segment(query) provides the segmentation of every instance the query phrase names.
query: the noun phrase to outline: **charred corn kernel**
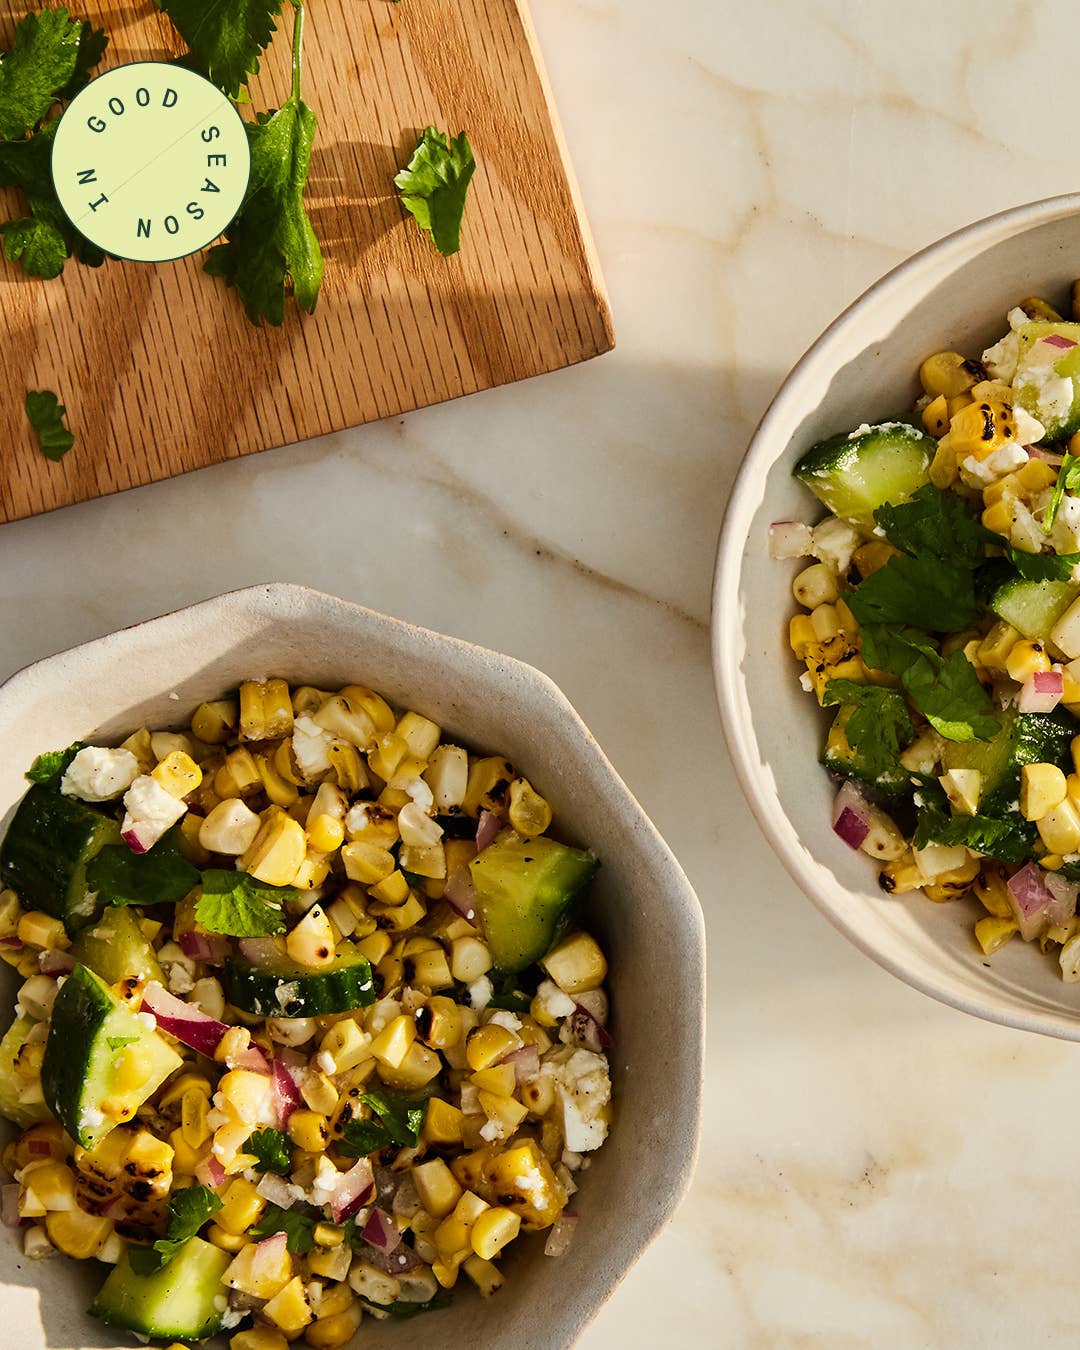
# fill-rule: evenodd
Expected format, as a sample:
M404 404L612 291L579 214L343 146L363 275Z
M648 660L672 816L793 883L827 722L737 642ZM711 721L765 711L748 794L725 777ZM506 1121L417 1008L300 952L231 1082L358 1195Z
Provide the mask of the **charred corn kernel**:
M456 1107L436 1095L429 1099L427 1113L422 1131L422 1137L427 1143L435 1145L461 1144L464 1117L462 1112Z
M1002 620L994 624L980 645L978 651L978 662L987 669L998 674L1007 674L1006 661L1012 649L1021 638L1019 631Z
M1036 459L1031 459L1023 467L1015 472L1015 481L1025 493L1037 493L1055 484L1059 472L1044 461Z
M1065 775L1058 767L1047 762L1022 765L1019 804L1021 813L1027 821L1039 821L1067 798L1067 787Z
M279 773L272 754L258 754L255 758L263 789L270 802L284 809L293 805L299 798L298 788L294 783Z
M838 579L834 570L825 563L817 562L799 572L792 583L792 590L795 600L809 610L815 609L818 605L834 603L838 599L839 593Z
M424 760L428 760L438 745L441 737L441 728L428 719L414 712L410 711L403 714L394 729L396 734L406 743L410 754Z
M156 758L153 752L150 733L148 729L144 727L135 732L121 743L121 748L129 750L136 758L141 773L148 775L156 762Z
M192 1088L184 1094L182 1101L181 1128L184 1140L194 1150L201 1149L208 1143L211 1133L208 1123L208 1097L196 1088Z
M226 1286L261 1299L269 1299L285 1288L294 1277L293 1256L286 1250L281 1250L273 1258L250 1241L237 1255L222 1277L222 1281Z
M575 994L598 988L602 984L607 972L607 963L599 944L588 933L581 931L566 938L553 949L540 963L557 985L566 993Z
M45 1217L45 1229L51 1243L59 1250L76 1259L85 1260L94 1258L113 1232L113 1221L91 1215L76 1206L74 1210L49 1213Z
M188 753L178 750L170 753L155 766L150 775L169 795L181 800L197 789L202 781L202 771Z
M861 577L864 578L883 568L894 557L899 555L899 550L884 541L872 540L856 549L853 555L853 561Z
M418 1090L436 1078L442 1070L443 1066L439 1055L418 1040L413 1041L399 1065L395 1067L382 1063L379 1067L379 1075L387 1085L401 1092Z
M960 395L971 388L984 374L980 366L954 351L944 351L925 358L919 370L919 379L925 393L933 397L941 395L950 398Z
M1037 297L1030 297L1019 302L1018 306L1027 316L1030 321L1061 322L1063 317L1044 299Z
M550 1077L543 1075L521 1086L519 1095L523 1106L527 1109L528 1113L536 1117L544 1117L555 1107L555 1092L554 1085Z
M1064 866L1064 858L1059 854L1048 854L1043 855L1039 860L1039 865L1043 870L1057 872Z
M463 1252L457 1252L453 1257L441 1258L433 1262L431 1268L433 1274L441 1287L447 1289L453 1288L457 1281L460 1269L467 1255Z
M328 1116L337 1108L339 1093L333 1082L322 1071L311 1069L303 1076L301 1094L306 1104L313 1111Z
M227 743L231 738L238 724L238 703L233 700L217 700L200 704L192 715L191 726L192 732L200 741L215 745Z
M438 1049L444 1049L455 1045L460 1041L462 1033L461 1009L452 999L441 995L437 995L428 999L415 1015L418 1033L426 1045Z
M287 739L280 742L277 748L273 750L271 757L274 770L285 782L297 787L301 786L305 781L297 766L293 752L291 739Z
M513 1064L494 1064L488 1067L475 1070L470 1077L469 1081L480 1090L497 1095L510 1096L514 1091L516 1084L515 1070ZM512 1044L515 1049L520 1044L515 1037Z
M328 756L338 787L351 796L369 786L369 778L358 749L348 741L340 740L333 742L328 748Z
M398 864L401 869L426 879L425 884L430 883L444 882L447 875L445 848L440 841L433 844L422 846L410 845L403 843L398 855Z
M259 831L249 848L240 858L240 869L269 885L290 885L306 855L307 843L303 828L279 807L272 805L263 814Z
M978 403L970 403L953 412L950 404L950 425L948 433L941 443L954 451L960 463L971 455L981 461L1002 447L1016 444L1015 419L1011 406L1000 402L984 400Z
M536 792L526 778L519 778L512 783L510 789L508 815L511 826L523 837L530 838L544 834L551 824L552 818L552 810L546 799Z
M325 813L319 815L313 819L309 818L307 825L308 844L311 848L322 853L331 853L340 848L344 840L344 828L340 819Z
M325 1054L332 1061L334 1074L346 1072L372 1056L371 1038L353 1019L349 1018L335 1024L325 1033L320 1044L320 1057Z
M972 769L953 769L947 771L939 777L938 781L955 812L962 815L972 815L976 813L982 785L982 775L980 771Z
M405 740L392 731L379 736L374 746L369 752L367 757L369 767L377 776L385 781L390 779L401 762L409 752L409 747Z
M1000 502L1011 503L1022 491L1022 486L1018 483L1016 473L1006 475L983 488L983 502L985 507L990 507Z
M811 648L816 644L817 640L813 625L809 615L803 614L795 614L789 622L789 644L794 655L801 660L806 659Z
M419 953L407 959L406 970L406 982L423 990L432 991L452 986L454 982L446 956L440 947L434 950ZM407 963L411 961L411 974Z
M824 643L840 636L840 629L839 618L834 605L828 603L818 604L810 616L815 635L819 643Z
M178 1127L169 1134L169 1142L174 1151L173 1164L173 1171L178 1176L193 1177L197 1169L205 1160L208 1154L208 1149L194 1149L186 1143L181 1129Z
M304 1334L304 1341L315 1350L335 1350L348 1344L352 1339L361 1323L362 1312L360 1303L354 1303L342 1311L325 1316L321 1311L318 1320L308 1326Z
M440 745L430 754L428 766L423 776L432 792L437 811L444 813L460 806L467 790L468 780L468 754L462 747L450 745Z
M248 808L241 799L233 797L225 799L212 809L199 826L199 844L209 852L237 856L246 852L252 845L261 827L260 817Z
M77 1208L75 1178L70 1168L60 1161L35 1161L24 1167L22 1174L24 1183L31 1191L46 1212L57 1212Z
M163 761L171 754L175 752L182 752L193 758L196 748L193 738L189 734L160 731L150 732L150 743L155 762Z
M393 1068L399 1067L416 1037L416 1026L413 1019L405 1015L399 1015L391 1020L373 1041L371 1047L372 1055L383 1064Z
M1080 851L1080 815L1075 804L1067 797L1036 822L1039 834L1046 848L1053 853L1065 854Z
M426 916L426 907L416 892L411 892L403 904L391 905L382 902L372 903L369 912L385 927L396 932L404 932L420 922ZM373 895L377 888L372 888Z
M11 889L0 890L0 937L7 937L16 935L19 920L23 913L22 907L15 893Z
M238 1176L231 1181L223 1197L223 1206L215 1215L215 1223L226 1232L239 1236L244 1234L260 1220L266 1208L266 1201L259 1195L255 1186L244 1178ZM295 1112L293 1118L300 1112Z
M492 756L476 760L470 767L465 797L462 802L462 808L469 816L478 816L483 809L500 814L507 799L510 785L516 776L512 765L502 756Z
M341 859L349 879L368 886L374 886L388 878L395 871L395 860L393 855L387 850L374 844L358 841L353 841L341 847ZM402 900L408 897L408 884L402 876L405 890Z
M373 1303L384 1305L396 1301L400 1290L400 1284L396 1278L381 1271L372 1265L358 1259L351 1268L348 1279L349 1285L357 1294Z
M329 1142L329 1127L327 1117L321 1113L308 1109L298 1109L290 1116L287 1127L287 1131L292 1142L307 1153L318 1154L325 1151Z
M56 1249L49 1240L45 1228L36 1225L26 1228L23 1237L23 1252L28 1260L39 1260L44 1259L55 1254Z
M955 417L958 411L971 405L974 401L971 392L968 391L947 400L947 405L950 421Z
M458 1253L467 1253L470 1249L470 1237L472 1228L476 1221L490 1206L481 1197L470 1191L464 1191L449 1214L433 1233L434 1241L444 1261Z
M343 1228L327 1223L321 1223L317 1223L313 1231L313 1238L317 1245L324 1248L338 1248L344 1244L345 1232Z
M341 697L345 699L351 708L360 710L370 719L377 733L381 734L393 730L396 722L396 717L389 705L378 693L368 687L350 684L339 691Z
M401 871L392 871L388 876L370 886L370 894L375 900L384 905L395 906L404 904L409 898L410 893L408 882Z
M211 861L211 854L200 842L199 836L205 817L189 810L180 821L178 827L177 845L183 857L194 865L201 868L208 867Z
M466 1259L462 1267L470 1280L477 1289L482 1297L489 1297L501 1289L505 1281L496 1265L473 1254Z
M249 741L277 739L293 734L293 707L287 683L281 679L274 678L264 682L248 681L241 684L239 692L239 739Z
M514 1197L513 1201L503 1198L502 1203L518 1212L527 1231L550 1226L567 1203L566 1191L555 1176L551 1165L534 1140L527 1140L506 1149L492 1158L487 1168L493 1196ZM557 1136L561 1150L561 1130L557 1130Z
M268 1084L265 1074L245 1069L234 1069L224 1074L218 1083L218 1092L237 1119L249 1121L257 1120L266 1105ZM243 1053L251 1043L244 1028L233 1028L223 1037L214 1057ZM236 1047L232 1049L225 1043L234 1030L243 1034L242 1039L238 1037L232 1044Z
M292 884L299 890L315 890L323 885L331 871L331 862L329 856L309 851L297 870L294 880Z
M254 758L246 748L238 747L227 754L224 765L215 774L213 787L216 793L223 799L249 795L261 787L261 778Z
M249 1240L245 1234L231 1234L214 1222L209 1229L207 1235L209 1241L220 1249L235 1255L248 1245Z
M984 954L989 956L1011 939L1019 930L1019 924L1012 918L1004 918L988 915L975 923L974 934Z
M202 1074L185 1072L170 1082L163 1091L158 1103L161 1110L166 1112L170 1107L181 1105L185 1094L191 1090L197 1090L205 1094L208 1100L212 1095L214 1090L208 1078Z
M297 1275L262 1308L262 1316L277 1325L288 1337L296 1335L312 1321L312 1312L305 1292L303 1280Z
M515 1099L506 1095L493 1093L480 1089L478 1093L479 1103L489 1122L498 1128L498 1138L508 1138L523 1124L528 1113L528 1108Z
M487 946L476 937L462 937L451 943L451 970L455 979L469 985L492 969L493 959Z
M445 1218L455 1207L464 1191L443 1159L434 1159L413 1168L411 1175L424 1210L439 1219Z
M18 921L16 932L18 937L23 943L49 950L62 950L70 947L71 942L61 921L40 911L30 911L22 914Z
M235 1176L259 1165L259 1160L256 1155L241 1153L236 1154L230 1161L224 1164L224 1170L227 1177Z
M442 827L430 816L425 813L417 803L410 801L398 813L398 825L402 843L413 848L427 848L439 843L443 835Z
M316 903L288 934L286 940L286 951L291 959L311 969L321 969L333 964L336 955L334 933L329 919L320 905Z
M520 1046L521 1042L513 1032L495 1022L485 1026L477 1027L469 1033L466 1044L466 1059L469 1066L474 1072L486 1069ZM514 1069L509 1065L512 1074Z
M473 1226L470 1236L473 1252L482 1259L490 1261L518 1236L521 1226L521 1220L518 1214L507 1208L491 1208L479 1216Z
M363 802L354 804L345 817L346 835L350 840L373 844L385 849L392 849L400 838L396 813L371 802Z
M1034 640L1021 639L1011 649L1006 659L1006 670L1010 678L1022 684L1034 673L1049 671L1052 663L1042 643Z
M991 532L1008 537L1013 523L1014 512L1009 500L1002 499L992 503L982 513L981 520L984 527Z
M943 394L939 394L928 403L921 413L922 424L926 432L936 438L943 436L947 429L949 420L948 413L947 400Z
M382 931L377 931L360 940L356 945L358 950L373 966L379 965L389 952L393 941L388 934Z
M258 1326L241 1332L232 1337L229 1343L230 1350L288 1350L289 1343L281 1333L265 1326Z
M113 1079L113 1090L119 1094L134 1093L147 1082L153 1072L154 1062L151 1050L142 1042L121 1049L114 1062Z

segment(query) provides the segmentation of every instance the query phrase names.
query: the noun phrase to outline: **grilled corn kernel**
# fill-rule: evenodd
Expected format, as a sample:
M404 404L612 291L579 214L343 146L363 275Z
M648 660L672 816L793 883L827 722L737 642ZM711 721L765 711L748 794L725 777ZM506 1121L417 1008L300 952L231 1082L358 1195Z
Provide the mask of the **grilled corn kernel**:
M470 1250L470 1236L472 1228L478 1218L490 1207L481 1197L470 1191L464 1191L456 1203L454 1208L433 1233L434 1241L444 1261L459 1253L463 1256Z
M1022 684L1034 673L1049 671L1052 663L1042 643L1033 640L1021 639L1011 648L1006 659L1006 671L1011 679Z
M514 1064L496 1064L474 1071L469 1080L478 1090L500 1096L510 1096L516 1087L516 1078ZM519 1044L515 1039L515 1047Z
M1020 632L1002 620L993 625L980 645L978 651L978 663L988 670L1000 674L1007 674L1006 661L1012 649L1021 638Z
M306 855L307 843L303 828L278 806L270 806L263 814L260 830L249 848L241 857L240 868L269 885L291 885Z
M434 1159L413 1168L411 1174L424 1211L440 1219L445 1218L455 1207L464 1191L443 1159Z
M250 795L261 787L261 778L254 758L246 748L238 747L227 754L224 765L216 772L213 785L215 791L222 799Z
M76 1259L85 1260L95 1257L113 1232L113 1223L108 1219L92 1216L76 1206L74 1210L51 1212L45 1216L45 1229L51 1243L59 1250Z
M289 933L286 939L286 951L291 959L311 969L320 969L332 965L336 957L334 933L330 922L321 906L316 903Z
M418 1034L425 1044L433 1048L442 1049L456 1045L462 1036L462 1024L460 1007L451 999L440 994L428 999L424 1005L416 1011L415 1018Z
M178 1176L193 1177L197 1169L205 1160L208 1150L204 1149L194 1149L186 1143L181 1129L178 1127L169 1134L169 1142L174 1151L173 1164L173 1171Z
M200 741L214 745L227 743L238 725L238 706L235 700L217 700L200 704L192 715L191 730Z
M390 936L382 931L377 931L361 939L356 945L358 950L369 962L373 966L378 966L389 953L392 943Z
M171 796L178 799L183 799L198 788L202 781L202 771L190 756L182 751L173 751L158 763L151 772L151 777Z
M428 1110L422 1131L422 1138L427 1142L434 1145L449 1145L461 1143L464 1117L460 1110L444 1100L436 1096L429 1099Z
M390 779L399 765L409 752L409 747L405 740L393 732L381 734L368 753L368 764L372 772L385 781Z
M568 994L582 993L600 987L607 973L607 963L599 944L587 933L582 931L571 935L558 944L540 963L557 985Z
M476 937L461 937L451 943L451 969L454 979L466 984L471 984L492 969L493 959L487 946Z
M373 844L357 840L341 846L341 859L349 879L368 886L374 886L388 878L395 871L395 858L388 850ZM408 893L408 884L402 876L405 889L404 901Z
M993 533L1008 537L1012 527L1014 516L1013 507L1009 499L1003 498L988 505L982 513L981 520L984 527Z
M400 1066L416 1036L416 1027L413 1019L405 1015L399 1015L391 1020L373 1041L371 1047L372 1056L392 1069Z
M467 791L468 779L468 754L462 747L441 744L429 755L429 762L423 776L432 792L436 808L439 812L444 813L460 806Z
M424 760L428 760L438 745L441 737L441 729L433 722L410 710L402 715L395 728L395 732L406 744L411 755Z
M349 1285L357 1294L373 1303L384 1305L395 1302L400 1291L399 1281L394 1277L379 1270L371 1264L358 1259L351 1268L348 1279Z
M208 1078L204 1074L190 1073L185 1073L171 1081L164 1090L159 1101L159 1108L163 1111L167 1111L171 1107L182 1104L183 1097L189 1090L197 1089L205 1094L208 1099L212 1096L214 1090Z
M937 438L942 437L948 428L949 417L946 396L939 394L926 405L921 414L922 424L927 433Z
M291 807L299 800L298 788L290 779L285 777L278 771L272 754L258 754L255 758L263 789L270 802L284 809Z
M864 578L885 567L892 558L899 555L899 550L884 541L873 540L857 548L853 555L853 561L861 577Z
M819 643L827 643L832 639L841 637L839 618L835 606L828 603L823 603L818 605L810 615L812 627Z
M512 765L500 755L476 760L470 768L466 793L461 805L464 812L471 816L478 816L482 810L488 810L500 815L508 797L510 785L516 776Z
M328 748L327 754L339 788L350 795L354 795L369 785L369 778L358 749L347 741L339 740L333 742Z
M261 827L260 817L248 808L240 798L231 797L222 801L209 812L199 826L199 843L209 852L237 856L246 852L252 845Z
M1080 851L1080 815L1075 804L1070 799L1066 798L1037 822L1037 829L1046 848L1053 853L1065 854Z
M356 1021L348 1018L332 1026L325 1034L320 1044L320 1055L328 1055L333 1063L333 1074L347 1072L372 1056L371 1039L366 1032L362 1030Z
M327 1117L321 1113L308 1109L298 1109L290 1116L287 1127L287 1131L292 1142L298 1147L309 1153L317 1154L325 1151L329 1142L329 1127Z
M969 390L983 375L981 368L958 352L944 351L933 355L925 359L919 369L919 379L925 393L931 396L955 397Z
M265 1326L257 1326L248 1330L243 1331L232 1337L229 1343L230 1350L288 1350L289 1343L281 1333Z
M337 1350L350 1342L358 1329L362 1318L362 1311L360 1303L353 1303L344 1310L325 1316L321 1311L317 1320L306 1328L304 1335L305 1342L315 1350Z
M797 614L792 617L789 623L789 644L794 655L801 660L806 659L812 647L816 646L817 638L810 616L805 614Z
M331 853L340 848L344 840L344 828L341 820L331 815L323 813L313 819L309 817L306 830L310 848L322 853Z
M263 682L248 681L242 684L239 691L239 736L241 740L252 741L278 739L293 734L293 707L287 683L283 680L274 678Z
M983 906L991 916L1001 918L1012 917L1012 909L1008 887L1010 869L1005 864L986 859L981 862L979 873L974 880L972 888Z
M392 905L380 902L371 904L369 912L385 927L392 931L403 932L418 924L426 915L426 907L416 892L411 892L403 904ZM377 888L372 888L373 895Z
M236 1234L228 1232L215 1223L208 1229L207 1238L212 1244L222 1250L235 1255L248 1245L249 1240L245 1234Z
M383 879L374 884L370 885L370 893L373 898L382 905L395 906L404 904L409 898L410 893L408 881L400 871L393 871Z
M19 916L16 932L19 940L26 944L49 950L64 950L71 946L71 942L61 921L40 911L29 911Z
M260 1220L266 1208L266 1202L258 1193L254 1185L242 1177L236 1177L230 1183L223 1197L223 1206L215 1216L215 1223L226 1232L239 1236L244 1234ZM293 1118L300 1113L295 1111Z
M190 1088L184 1095L182 1099L181 1130L184 1139L191 1149L196 1150L203 1148L209 1140L211 1133L208 1123L208 1097L197 1088Z
M501 1289L505 1281L496 1265L473 1254L463 1262L463 1269L482 1297L489 1297Z
M520 1046L521 1042L513 1032L495 1022L484 1026L478 1027L469 1033L466 1044L466 1059L469 1066L474 1072L486 1069ZM508 1065L512 1074L514 1068Z
M552 811L548 801L535 791L527 779L519 778L512 783L510 789L508 813L509 821L514 830L524 837L529 838L544 834L551 824L552 818Z
M379 1075L387 1085L401 1092L415 1091L425 1086L438 1076L443 1067L442 1061L437 1053L423 1045L422 1041L414 1040L400 1063L397 1067L384 1063L379 1066Z
M480 1215L474 1223L470 1236L473 1252L483 1260L491 1260L501 1252L506 1245L517 1237L521 1226L521 1220L518 1214L506 1208L492 1208Z
M313 1230L313 1239L320 1248L339 1248L343 1246L345 1237L345 1229L325 1222L319 1222Z
M1012 918L1004 918L988 915L975 923L974 934L984 954L989 956L1012 938L1019 930L1019 924Z
M312 1321L312 1312L305 1292L303 1280L297 1275L262 1308L262 1316L274 1323L288 1336L295 1336Z
M802 570L795 578L792 584L792 590L794 597L798 603L811 610L822 604L832 604L838 599L839 593L838 581L835 571L824 563L817 562Z
M373 690L365 686L349 685L340 690L340 696L346 700L351 708L363 711L371 721L377 733L381 734L393 730L396 722L395 714L385 700Z
M1019 803L1021 813L1027 821L1038 821L1063 802L1067 795L1067 786L1064 772L1048 762L1022 765Z

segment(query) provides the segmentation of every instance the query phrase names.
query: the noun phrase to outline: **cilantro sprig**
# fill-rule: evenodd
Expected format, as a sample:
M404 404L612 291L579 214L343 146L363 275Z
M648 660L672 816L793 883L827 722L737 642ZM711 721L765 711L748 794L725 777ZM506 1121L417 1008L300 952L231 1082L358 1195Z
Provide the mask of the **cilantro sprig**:
M948 815L938 807L928 806L920 811L912 847L921 849L931 842L946 846L963 845L984 856L1004 861L1019 863L1033 856L1036 829L1015 812L1000 819L978 815Z
M260 1169L282 1175L289 1173L291 1166L291 1149L288 1137L282 1132L272 1128L265 1128L251 1134L244 1147L244 1151L258 1157Z
M200 1230L223 1206L221 1198L213 1191L203 1185L196 1185L174 1193L169 1203L169 1219L166 1237L155 1242L151 1248L129 1244L128 1256L133 1271L138 1275L152 1274L168 1265L186 1243L198 1234Z
M896 768L901 753L911 742L914 736L914 727L903 695L896 690L844 680L830 680L826 685L822 700L824 706L839 704L850 706L852 710L843 726L844 734L849 744L860 756L868 773L876 777Z
M155 0L156 4L170 19L189 47L191 56L189 64L234 99L238 98L251 77L258 73L260 57L272 41L284 0Z
M344 1138L338 1145L338 1151L347 1156L364 1157L389 1145L401 1147L416 1146L427 1114L427 1100L393 1097L381 1092L371 1092L362 1095L359 1100L371 1110L373 1118L361 1121L351 1120L344 1126Z
M317 1220L295 1209L286 1210L269 1202L258 1223L251 1227L248 1234L257 1241L280 1232L286 1233L288 1251L296 1255L302 1255L312 1251L315 1245L314 1230Z
M146 905L180 902L200 880L200 872L181 855L178 845L178 826L174 826L144 854L136 854L125 845L108 845L101 849L87 865L86 876L88 886L99 893L104 902L115 906Z
M450 256L460 251L460 232L468 191L477 164L465 131L453 138L429 125L424 131L407 166L396 175L394 182L400 193L403 206L412 214L421 229L428 232L438 252L444 256Z
M237 937L272 936L284 932L287 926L282 911L283 903L300 895L296 888L271 886L256 880L246 873L221 869L208 869L201 874L202 894L196 905L195 918L207 931Z
M76 741L65 749L41 753L35 759L24 777L33 782L53 786L57 786L77 753L84 748L84 742Z

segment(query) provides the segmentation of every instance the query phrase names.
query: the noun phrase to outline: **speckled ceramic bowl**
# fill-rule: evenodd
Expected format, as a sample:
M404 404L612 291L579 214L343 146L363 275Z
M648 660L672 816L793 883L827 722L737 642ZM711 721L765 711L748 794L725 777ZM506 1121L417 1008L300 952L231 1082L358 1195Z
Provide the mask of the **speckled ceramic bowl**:
M823 510L790 474L796 460L816 439L909 409L919 391L915 374L924 356L944 348L977 354L1003 333L1007 310L1029 294L1062 300L1080 271L1080 194L1019 207L971 225L917 254L871 288L830 326L789 375L754 435L729 504L715 570L712 652L721 713L737 776L767 838L798 884L830 920L868 955L919 990L975 1015L1047 1034L1080 1041L1080 985L1062 984L1056 961L1015 940L987 962L972 939L972 922L981 911L974 900L935 906L918 895L889 899L881 892L871 860L846 848L830 831L831 784L817 762L824 729L821 713L801 689L785 635L793 607L789 584L801 564L769 560L768 525L777 519L819 519Z
M356 1344L391 1347L436 1341L446 1350L551 1350L572 1344L669 1217L689 1185L698 1140L703 1055L704 937L699 903L676 861L564 696L546 676L512 659L297 586L269 585L238 591L119 632L27 667L0 688L0 811L8 815L25 788L22 772L38 751L80 739L119 737L134 727L180 725L197 704L255 674L275 674L323 688L361 681L426 714L467 743L502 751L525 767L566 828L595 849L603 863L594 891L590 918L609 955L616 1047L612 1055L617 1115L611 1138L587 1172L574 1202L580 1221L571 1252L556 1261L542 1256L543 1236L521 1241L506 1261L507 1286L487 1302L463 1286L452 1308L409 1324L365 1320ZM105 1271L62 1258L28 1264L9 1235L0 1237L4 1327L0 1344L24 1350L100 1350L133 1343L94 1322L84 1312Z

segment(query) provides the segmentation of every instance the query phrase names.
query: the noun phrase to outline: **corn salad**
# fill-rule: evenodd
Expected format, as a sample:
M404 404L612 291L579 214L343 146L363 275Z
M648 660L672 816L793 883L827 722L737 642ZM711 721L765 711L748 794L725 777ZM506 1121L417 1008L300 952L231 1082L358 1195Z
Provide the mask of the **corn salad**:
M547 1255L565 1252L575 1225L571 1196L612 1121L606 960L599 941L576 919L597 859L556 841L550 804L502 755L479 755L446 739L439 725L358 685L331 692L271 678L246 681L235 694L199 705L182 731L137 730L118 747L84 746L41 759L0 854L0 956L23 977L13 1025L0 1047L0 1111L22 1129L4 1151L5 1214L31 1260L61 1253L114 1268L91 1312L142 1334L181 1338L174 1350L225 1329L233 1350L279 1350L298 1338L318 1350L347 1345L363 1319L444 1306L463 1277L485 1298L502 1288L501 1255L526 1234L539 1234ZM179 1313L154 1282L171 1261L192 1263L190 1309ZM71 1058L75 1014L94 1043ZM152 1311L128 1319L133 1289ZM47 830L60 856L43 857Z

